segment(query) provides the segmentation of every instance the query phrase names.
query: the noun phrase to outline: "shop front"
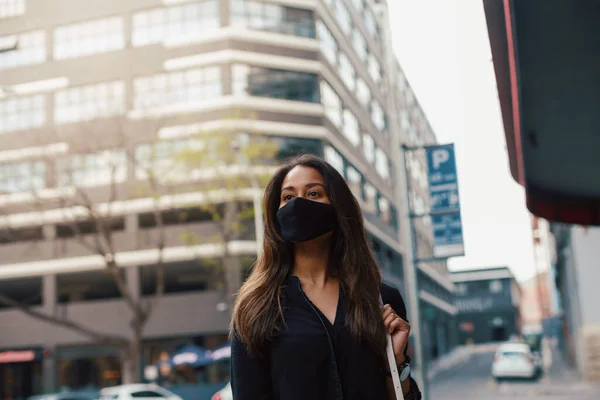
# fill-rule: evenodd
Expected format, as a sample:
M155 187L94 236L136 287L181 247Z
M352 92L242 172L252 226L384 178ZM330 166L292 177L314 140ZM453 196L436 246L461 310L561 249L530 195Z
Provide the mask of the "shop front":
M43 350L39 348L34 349L0 350L0 399L5 400L24 400L28 397L41 391L42 387L42 374Z
M57 384L60 389L81 390L97 390L104 387L117 385L121 384L121 364L118 350L110 347L94 346L82 346L78 347L63 347L57 349Z

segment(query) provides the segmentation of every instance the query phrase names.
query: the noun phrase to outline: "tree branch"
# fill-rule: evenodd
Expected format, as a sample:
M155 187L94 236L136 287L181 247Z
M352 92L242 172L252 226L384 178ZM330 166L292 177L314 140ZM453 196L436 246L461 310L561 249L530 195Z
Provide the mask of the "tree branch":
M25 314L32 317L54 325L66 328L77 332L88 337L96 342L100 344L110 345L118 347L128 347L129 341L125 338L108 334L103 334L69 320L44 313L33 309L21 303L2 294L0 294L0 303L18 309Z

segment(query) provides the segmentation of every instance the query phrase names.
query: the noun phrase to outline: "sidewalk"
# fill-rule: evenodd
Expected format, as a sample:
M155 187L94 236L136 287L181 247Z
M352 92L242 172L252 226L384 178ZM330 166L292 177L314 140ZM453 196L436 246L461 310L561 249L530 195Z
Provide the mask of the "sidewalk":
M499 344L495 343L489 344L458 346L449 353L439 359L433 361L428 371L428 379L430 380L441 373L460 367L469 361L474 354L489 353L494 352L497 348Z

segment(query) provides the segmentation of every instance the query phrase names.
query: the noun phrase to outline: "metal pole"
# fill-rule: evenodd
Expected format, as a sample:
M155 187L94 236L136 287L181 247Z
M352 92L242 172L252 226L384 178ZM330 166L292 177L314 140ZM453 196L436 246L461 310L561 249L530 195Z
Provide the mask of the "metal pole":
M410 202L410 188L411 188L407 156L408 149L403 145L403 157L406 185L406 198L407 206L409 211L408 215L411 243L411 262L406 265L404 269L405 281L405 289L408 291L410 316L411 316L410 324L414 339L415 359L421 380L420 385L422 396L422 400L429 400L428 380L427 371L427 361L423 341L423 334L418 283L417 251L415 230L412 216L412 208Z
M251 180L253 192L254 221L255 225L255 232L257 247L257 258L262 250L263 234L264 225L263 218L262 199L260 185L257 178L253 171L250 171L251 175Z

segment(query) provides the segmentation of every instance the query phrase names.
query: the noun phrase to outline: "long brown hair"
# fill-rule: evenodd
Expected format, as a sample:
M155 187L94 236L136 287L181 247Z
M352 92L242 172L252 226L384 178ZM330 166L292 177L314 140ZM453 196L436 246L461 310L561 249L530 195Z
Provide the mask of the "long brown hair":
M386 341L379 301L381 282L380 272L367 240L360 207L344 179L336 169L320 158L310 155L303 155L288 162L279 168L269 182L264 193L264 210L265 226L262 250L248 278L239 291L233 313L231 332L244 343L251 354L260 354L265 346L280 333L283 322L282 287L291 270L293 261L293 246L281 237L277 214L280 204L280 193L283 181L289 172L296 166L310 167L320 172L324 179L326 192L337 214L338 228L333 234L330 259L332 263L330 273L338 278L343 289L347 324L352 335L356 340L366 342L379 351L385 351Z

